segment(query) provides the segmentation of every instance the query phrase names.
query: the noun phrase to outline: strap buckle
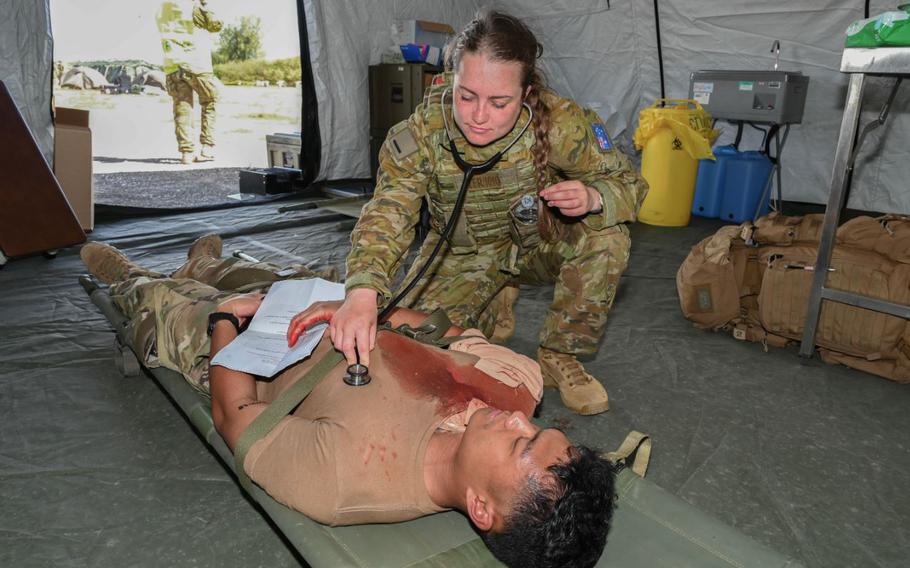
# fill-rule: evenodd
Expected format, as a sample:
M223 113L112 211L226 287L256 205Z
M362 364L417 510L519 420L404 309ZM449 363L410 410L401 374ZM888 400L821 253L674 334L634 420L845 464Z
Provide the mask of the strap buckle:
M426 323L416 327L412 327L407 324L403 324L396 329L397 332L410 338L419 341L424 342L424 338L430 336L439 328L432 323Z

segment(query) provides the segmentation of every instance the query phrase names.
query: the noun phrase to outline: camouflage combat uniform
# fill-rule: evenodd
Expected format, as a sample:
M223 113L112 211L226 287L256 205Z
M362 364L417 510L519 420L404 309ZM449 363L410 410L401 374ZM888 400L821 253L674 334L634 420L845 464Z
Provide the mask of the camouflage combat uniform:
M201 256L191 259L169 277L153 276L144 271L131 274L128 280L110 286L110 295L115 304L129 319L128 338L146 366L153 367L161 366L182 373L197 390L208 393L208 360L210 352L209 338L206 333L208 316L222 302L241 293L258 291L265 292L273 282L286 279L326 276L301 266L286 268L263 262L254 263L234 258L217 258Z
M532 150L537 138L530 127L489 173L473 177L462 214L449 240L424 278L403 301L402 305L428 312L442 306L456 325L479 328L489 336L502 303L493 299L509 283L555 283L554 297L540 334L540 346L559 352L578 355L595 353L621 275L628 262L631 241L624 222L633 221L646 192L646 183L633 169L627 157L609 146L596 114L548 91L541 95L551 114L548 184L574 178L597 190L603 198L603 212L561 221L563 237L556 242L541 241L536 228L536 208L529 213L526 206L537 204L537 188ZM463 175L448 151L440 100L444 90L451 87L451 73L435 80L424 101L409 119L392 128L379 154L380 166L374 198L366 205L352 234L352 252L348 255L346 289L368 287L378 291L382 304L390 299L390 281L407 253L423 199L427 201L431 217L431 231L404 281L408 283L433 249L454 206ZM481 148L470 145L454 125L449 98L445 107L455 143L468 162L481 163L506 146L527 122L527 110L523 110L512 132L494 144Z
M213 73L211 58L211 34L220 31L223 23L217 19L197 0L164 0L156 18L164 53L164 68L167 92L173 99L173 109L175 128L179 151L183 153L194 152L193 129L193 93L198 96L201 109L200 141L203 145L214 146L215 103L218 97L218 84Z

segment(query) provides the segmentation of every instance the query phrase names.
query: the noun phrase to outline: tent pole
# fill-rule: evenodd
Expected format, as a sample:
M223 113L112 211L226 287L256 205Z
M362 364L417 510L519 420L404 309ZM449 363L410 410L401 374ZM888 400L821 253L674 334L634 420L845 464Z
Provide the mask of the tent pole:
M297 0L298 16L298 23L300 42L301 76L302 88L301 139L300 166L303 186L308 187L318 176L321 163L321 140L318 116L318 108L310 54L306 14L303 0Z

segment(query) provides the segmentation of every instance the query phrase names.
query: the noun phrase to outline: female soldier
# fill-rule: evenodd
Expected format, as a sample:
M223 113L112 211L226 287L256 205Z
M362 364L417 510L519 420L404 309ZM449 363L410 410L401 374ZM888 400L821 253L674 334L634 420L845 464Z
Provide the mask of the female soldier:
M509 321L512 303L517 295L516 283L555 283L554 297L541 332L538 355L547 386L558 386L565 406L583 415L608 410L608 396L601 383L586 373L575 356L595 354L621 274L629 261L630 239L624 222L633 221L648 186L632 169L627 157L613 149L598 115L546 89L535 63L542 50L533 33L520 20L500 12L482 12L457 35L447 50L446 73L436 77L423 102L410 118L392 128L379 154L380 166L374 198L366 205L352 235L352 249L347 259L346 300L331 321L330 332L334 343L352 363L358 355L367 364L376 337L377 307L390 301L390 284L411 244L423 199L428 202L432 228L405 282L425 263L452 211L464 175L449 150L450 139L463 159L476 164L504 151L503 159L487 173L473 177L456 227L427 273L404 299L402 305L429 312L442 307L455 325L480 328L488 335L503 341L512 331L494 328ZM297 325L308 318L301 313Z

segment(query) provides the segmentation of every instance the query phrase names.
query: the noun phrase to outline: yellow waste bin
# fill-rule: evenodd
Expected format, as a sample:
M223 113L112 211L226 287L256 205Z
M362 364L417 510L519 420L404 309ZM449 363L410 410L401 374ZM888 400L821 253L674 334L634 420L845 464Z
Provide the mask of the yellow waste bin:
M715 159L710 147L720 131L712 129L712 118L697 101L685 99L658 99L653 106L643 109L639 116L639 126L634 135L635 149L644 149L642 157L642 174L648 183L649 190L639 212L638 220L651 225L668 226L685 226L689 223L699 159ZM663 107L659 106L662 102L667 104Z

